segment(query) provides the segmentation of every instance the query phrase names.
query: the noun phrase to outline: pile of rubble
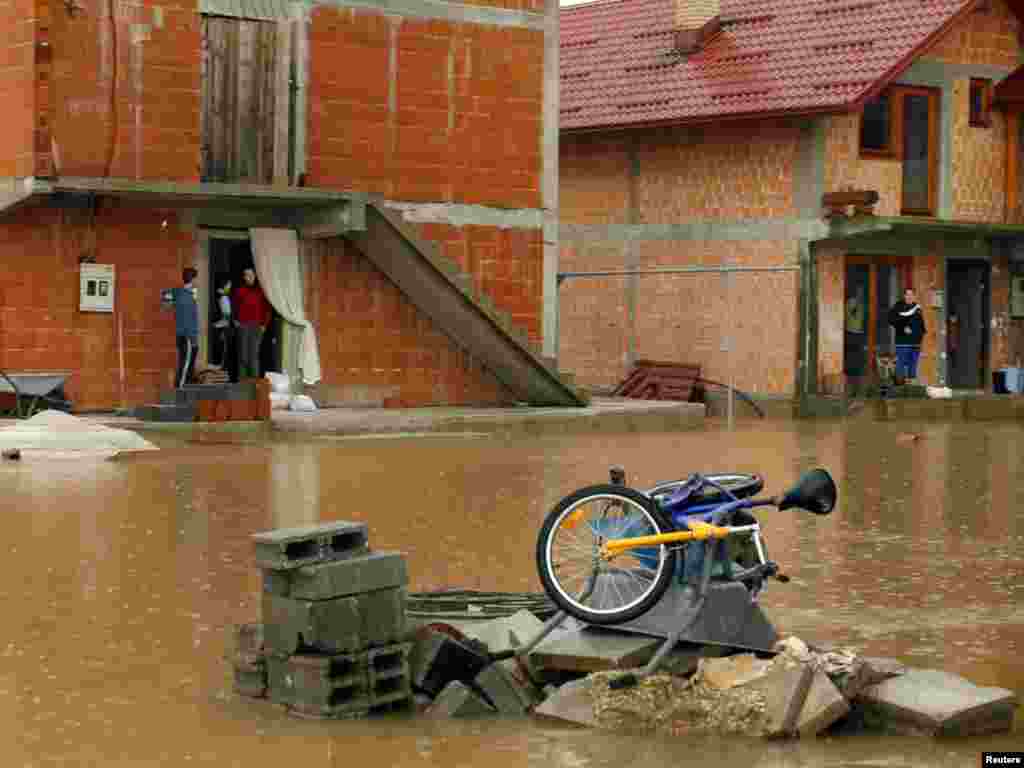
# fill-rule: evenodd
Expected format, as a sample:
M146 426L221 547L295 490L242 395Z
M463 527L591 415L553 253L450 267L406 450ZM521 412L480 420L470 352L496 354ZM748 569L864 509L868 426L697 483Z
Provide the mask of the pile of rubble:
M643 679L634 688L612 689L608 682L651 658L659 639L570 625L526 654L514 653L540 634L544 623L527 610L491 620L410 623L406 613L408 576L405 560L399 553L370 551L365 524L341 522L305 528L255 534L257 564L263 571L263 622L239 627L234 665L235 690L243 695L268 698L297 716L323 718L357 717L394 709L415 710L428 718L530 714L602 729L652 731L669 734L705 732L804 738L866 729L932 735L975 735L1010 730L1017 702L1015 693L1001 688L983 688L946 672L906 668L895 660L860 656L849 649L811 646L792 636L776 645L773 654L754 654L711 645L676 648L667 658L662 672Z
M850 649L830 649L810 646L794 636L778 643L774 657L766 659L747 653L699 660L695 672L687 677L658 674L642 680L636 688L611 689L608 682L620 672L600 672L559 689L536 710L538 715L603 729L653 731L674 735L698 731L753 735L769 738L803 737L868 730L909 735L978 735L1011 730L1018 697L1010 690L978 687L958 676L934 670L906 668L897 660L859 656Z

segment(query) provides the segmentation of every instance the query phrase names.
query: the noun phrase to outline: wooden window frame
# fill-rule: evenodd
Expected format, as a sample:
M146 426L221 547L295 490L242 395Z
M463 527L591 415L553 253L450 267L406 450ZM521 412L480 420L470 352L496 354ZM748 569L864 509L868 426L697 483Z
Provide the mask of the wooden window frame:
M990 128L992 124L991 108L993 91L993 83L991 79L979 78L971 78L969 82L968 105L968 123L970 127ZM973 96L976 88L981 88L981 115L975 116L973 109Z
M858 140L860 156L870 158L897 159L902 154L896 142L898 132L896 128L898 120L902 118L902 102L901 98L896 98L895 88L888 88L877 95L876 99L886 95L889 100L889 131L887 147L883 149L865 148L863 144L863 129L864 109L861 110L858 134Z
M901 214L905 215L925 217L934 217L937 212L937 199L939 164L939 144L940 92L937 88L923 87L899 86L892 89L900 94L899 103L899 122L894 130L898 138L899 160L903 160L903 96L910 95L927 96L929 100L929 118L928 122L929 140L929 148L928 209L910 209L902 206L902 180L901 184Z

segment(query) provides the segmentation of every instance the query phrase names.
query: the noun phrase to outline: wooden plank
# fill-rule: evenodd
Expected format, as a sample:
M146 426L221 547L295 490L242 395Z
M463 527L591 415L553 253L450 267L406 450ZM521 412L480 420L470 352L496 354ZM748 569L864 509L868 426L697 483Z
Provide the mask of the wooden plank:
M238 35L237 60L237 76L236 85L237 91L235 132L234 137L234 178L241 182L255 183L254 111L256 106L255 77L256 35L259 27L256 22L240 21L237 23Z
M263 57L261 91L263 96L259 123L261 160L260 179L262 184L273 184L275 169L275 144L276 126L275 115L277 111L277 71L280 67L278 44L278 24L262 21Z
M275 99L273 121L273 147L272 152L273 160L272 183L276 185L287 186L289 181L288 176L289 170L288 165L290 141L290 116L291 94L290 84L292 53L292 32L294 24L290 21L283 21L276 24L275 77L274 87Z

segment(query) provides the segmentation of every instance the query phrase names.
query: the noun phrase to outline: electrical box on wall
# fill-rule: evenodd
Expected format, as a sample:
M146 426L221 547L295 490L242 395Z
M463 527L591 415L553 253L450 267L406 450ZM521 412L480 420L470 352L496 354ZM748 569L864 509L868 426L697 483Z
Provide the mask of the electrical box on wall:
M99 312L113 312L114 306L115 267L113 265L91 264L80 264L80 311Z
M1011 276L1010 293L1010 315L1014 318L1024 318L1024 276Z

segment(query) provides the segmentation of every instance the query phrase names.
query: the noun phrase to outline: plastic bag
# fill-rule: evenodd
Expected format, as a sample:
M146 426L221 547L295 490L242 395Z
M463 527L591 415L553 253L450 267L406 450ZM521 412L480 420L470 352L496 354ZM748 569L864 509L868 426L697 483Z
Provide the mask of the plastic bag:
M315 403L309 396L303 395L296 395L291 398L289 409L293 411L310 412L318 410Z
M271 392L269 396L271 404L271 410L284 410L289 408L291 399L291 395L285 393Z
M290 380L287 375L275 372L267 372L264 377L269 380L271 384L271 390L273 393L286 394L290 394Z

